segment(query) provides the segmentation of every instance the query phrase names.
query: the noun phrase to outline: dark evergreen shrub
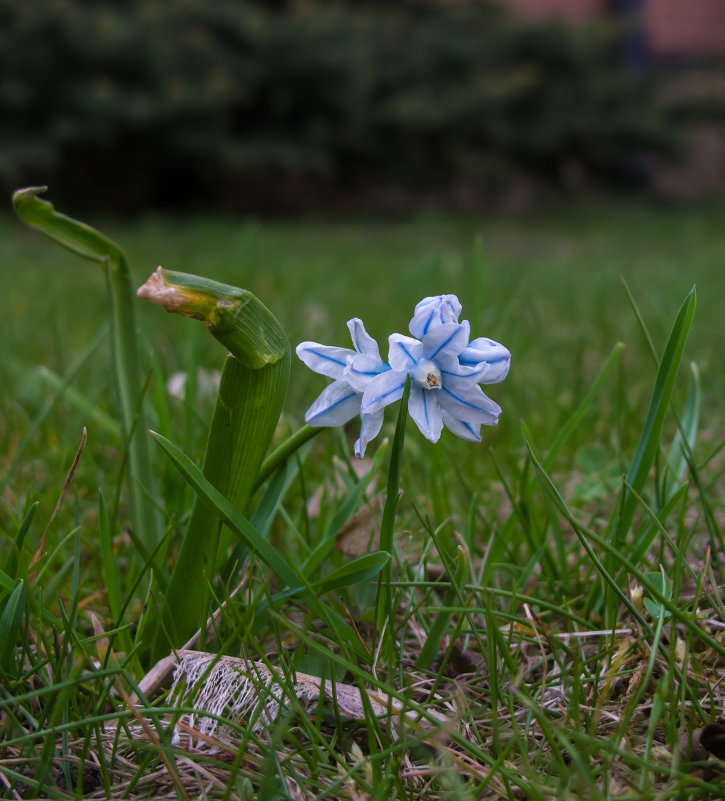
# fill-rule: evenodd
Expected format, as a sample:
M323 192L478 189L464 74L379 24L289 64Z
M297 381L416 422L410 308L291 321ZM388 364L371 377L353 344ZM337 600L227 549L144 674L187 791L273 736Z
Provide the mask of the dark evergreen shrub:
M435 193L458 181L493 190L515 173L557 183L572 164L591 182L617 183L630 178L641 154L666 151L672 142L671 131L656 111L647 81L620 66L612 30L523 25L505 17L495 5L484 2L285 0L252 3L232 0L152 0L93 2L81 0L0 0L0 180L5 191L26 183L51 183L58 201L92 197L119 211L145 205L213 207L230 203L256 208L296 185L295 203L312 202L310 187L324 188L338 195L376 184Z

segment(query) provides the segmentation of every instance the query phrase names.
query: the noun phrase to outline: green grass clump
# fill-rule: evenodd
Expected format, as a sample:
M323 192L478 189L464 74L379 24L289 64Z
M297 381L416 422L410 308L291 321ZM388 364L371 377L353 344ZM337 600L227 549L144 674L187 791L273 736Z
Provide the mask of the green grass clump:
M445 434L435 447L391 411L362 463L350 458L359 423L299 440L291 458L269 462L243 509L219 498L200 471L216 394L212 379L225 354L200 325L137 303L139 364L156 487L142 487L164 518L164 538L151 554L133 529L126 465L128 443L118 413L103 276L30 234L11 218L0 220L1 313L5 322L0 368L0 797L360 798L709 799L723 794L720 752L725 611L719 588L725 584L722 331L723 264L722 203L677 209L605 206L557 209L523 218L271 222L143 219L135 223L92 221L124 246L135 285L140 285L158 264L249 289L271 309L291 339L346 345L345 320L360 315L385 354L384 334L406 330L414 304L427 294L457 293L475 336L487 335L510 347L513 367L505 382L486 389L505 411L477 446ZM168 675L156 679L139 623L165 597L197 493L226 521L232 548L201 569L208 626L186 648L246 660L258 672L246 678L255 701L235 713L233 692L214 711L227 736L211 743L190 726L189 695L168 696ZM297 432L323 381L295 361L272 451ZM169 378L179 370L186 374L185 395L169 394ZM304 676L317 677L318 691L307 691Z

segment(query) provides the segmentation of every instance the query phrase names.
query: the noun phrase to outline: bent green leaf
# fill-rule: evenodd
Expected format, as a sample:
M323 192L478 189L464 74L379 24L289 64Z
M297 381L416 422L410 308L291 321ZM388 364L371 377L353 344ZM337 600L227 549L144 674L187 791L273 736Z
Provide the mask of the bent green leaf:
M80 256L95 262L103 268L106 277L111 327L112 357L124 436L128 443L128 485L134 531L149 551L159 542L161 534L161 519L154 501L154 483L142 406L143 383L139 362L133 288L125 255L117 244L90 226L56 211L53 204L40 198L46 187L31 187L15 191L13 198L14 210L23 223L38 230L57 243Z
M188 526L179 548L163 602L161 625L156 617L147 619L145 641L158 659L169 646L181 646L203 623L208 596L208 583L213 581L233 539L229 529L239 534L252 549L289 585L300 583L295 572L281 561L269 544L259 534L248 541L230 515L244 509L253 491L279 419L289 378L290 348L284 331L274 316L251 292L198 276L158 268L138 291L139 296L162 306L168 311L203 321L212 335L229 351L222 373L219 391L201 472L173 443L160 443L189 481L198 473L204 483L192 483L198 494ZM214 491L214 499L201 489L202 485ZM162 629L169 633L171 642L162 634Z
M164 307L167 311L201 320L206 323L211 334L225 346L243 366L256 369L279 362L289 354L289 344L281 327L269 310L249 291L203 277L158 267L136 294L141 297Z

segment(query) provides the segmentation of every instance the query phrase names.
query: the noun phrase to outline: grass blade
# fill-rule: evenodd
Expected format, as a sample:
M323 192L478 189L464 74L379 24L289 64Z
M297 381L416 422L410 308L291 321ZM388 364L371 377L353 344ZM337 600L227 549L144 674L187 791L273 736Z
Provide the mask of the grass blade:
M688 465L688 455L692 453L696 441L700 415L701 397L699 373L696 363L692 362L690 368L685 406L685 410L671 447L667 455L668 472L664 475L663 496L666 501L678 491Z
M636 452L627 477L627 482L636 492L641 494L659 448L661 436L682 355L694 315L696 303L696 292L694 286L681 306L671 332L658 370L647 416ZM619 547L625 540L633 519L637 503L637 497L625 487L619 514L614 515L610 533L611 541Z
M2 589L4 595L4 592L11 592L15 589L16 585L16 581L9 575L4 571L0 569L0 589ZM0 598L3 596L0 594Z
M58 377L57 386L52 386L54 394L43 406L33 420L18 446L6 474L0 480L4 482L19 463L27 447L36 435L39 428L59 399L71 389L72 381L88 360L98 346L108 336L108 328L105 324L98 334L80 357L74 363L63 378ZM41 374L45 377L47 368L40 368Z
M25 599L26 595L24 582L20 579L8 599L0 617L0 671L10 675L14 674L16 669L15 660L15 650L25 610Z
M374 578L390 562L390 554L383 551L366 554L332 571L314 584L315 589L321 592L325 592L350 586Z
M155 432L151 432L152 436L191 486L205 505L209 506L220 519L242 539L250 550L254 551L263 562L268 565L283 583L289 586L297 586L301 581L295 569L279 553L276 549L253 528L249 522L204 476L201 470L174 444Z
M314 428L308 425L304 425L297 431L275 449L263 462L255 481L254 490L258 489L264 482L280 465L286 461L301 447L308 441L325 429L321 428Z
M544 487L561 513L571 525L583 547L604 580L646 633L652 635L652 628L629 598L613 575L592 548L592 543L625 571L647 591L655 601L686 628L695 637L708 645L718 654L725 657L725 646L700 626L696 618L682 612L670 598L663 594L632 561L605 537L601 536L582 524L572 513L550 477L528 443L527 449L537 472ZM664 654L669 659L670 655Z
M19 559L25 538L39 505L39 502L33 502L24 517L19 527L12 546L5 562L4 571L9 577L16 578L17 576Z

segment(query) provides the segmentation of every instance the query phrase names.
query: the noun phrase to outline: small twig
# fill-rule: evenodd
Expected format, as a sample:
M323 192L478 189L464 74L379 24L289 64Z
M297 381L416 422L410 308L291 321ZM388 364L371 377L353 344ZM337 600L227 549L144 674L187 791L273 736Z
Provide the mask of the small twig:
M12 798L18 801L22 801L22 797L16 789L12 788L8 780L5 776L4 773L0 773L0 779L8 792L8 793L12 792ZM26 760L24 759L12 760L4 760L4 764L11 764L16 761L22 765L26 764Z
M580 639L615 635L619 636L634 635L634 630L630 628L621 628L610 630L596 630L572 632L549 633L548 636L567 642L572 639Z
M725 622L712 618L708 619L702 620L702 623L711 626L712 628L725 629Z

